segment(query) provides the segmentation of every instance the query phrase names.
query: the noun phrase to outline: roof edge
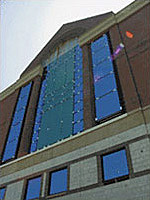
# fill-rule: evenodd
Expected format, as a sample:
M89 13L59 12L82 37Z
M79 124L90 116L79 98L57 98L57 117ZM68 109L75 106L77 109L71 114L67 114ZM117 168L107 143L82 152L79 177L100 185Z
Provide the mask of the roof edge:
M111 16L103 22L98 24L97 26L93 28L89 31L88 31L79 37L79 45L82 46L90 41L98 35L102 34L112 26L118 23L119 23L139 10L150 3L150 1L148 0L144 1L135 1L130 4L121 10L117 13Z

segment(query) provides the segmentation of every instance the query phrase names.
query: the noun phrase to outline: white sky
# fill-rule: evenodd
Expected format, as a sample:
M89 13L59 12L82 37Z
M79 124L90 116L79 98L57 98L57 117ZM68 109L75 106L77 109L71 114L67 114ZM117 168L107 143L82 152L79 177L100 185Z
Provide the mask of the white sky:
M16 81L24 70L30 63L51 38L59 29L64 23L70 22L101 14L112 11L115 13L117 12L135 0L0 0L1 14L0 28L1 32L0 37L0 91L2 91Z

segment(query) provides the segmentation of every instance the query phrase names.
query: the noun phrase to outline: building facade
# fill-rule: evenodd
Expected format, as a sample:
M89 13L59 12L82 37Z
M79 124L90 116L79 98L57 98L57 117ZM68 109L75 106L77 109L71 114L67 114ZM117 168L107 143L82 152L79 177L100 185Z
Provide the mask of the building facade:
M0 194L0 200L20 200L47 199L70 200L150 200L150 1L144 1L136 1L131 4L116 14L111 12L63 25L54 36L25 70L14 84L1 93L0 100Z

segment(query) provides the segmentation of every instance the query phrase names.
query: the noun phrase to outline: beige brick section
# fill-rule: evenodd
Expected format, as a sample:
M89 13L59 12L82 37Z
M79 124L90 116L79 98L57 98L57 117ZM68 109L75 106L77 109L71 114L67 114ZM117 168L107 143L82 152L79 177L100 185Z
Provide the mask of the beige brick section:
M147 137L146 139L141 140L131 144L129 146L131 157L133 168L134 172L138 172L148 169L150 169L150 141Z
M7 186L6 193L6 195L5 200L20 200L22 199L22 195L23 189L24 181L20 181L15 183L14 183Z
M74 189L90 185L94 184L98 182L97 167L97 161L96 157L92 157L92 158L87 159L76 163L71 165L70 168L70 189Z

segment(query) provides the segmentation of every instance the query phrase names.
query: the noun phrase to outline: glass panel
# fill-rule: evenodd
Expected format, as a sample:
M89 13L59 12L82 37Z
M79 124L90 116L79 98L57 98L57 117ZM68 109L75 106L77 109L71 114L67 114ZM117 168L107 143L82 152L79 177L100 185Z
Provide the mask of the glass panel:
M81 132L83 129L83 120L74 124L74 133L72 134L75 134Z
M9 134L5 149L2 161L5 161L14 157L15 157L16 152L18 145L19 137L21 133L21 130L22 124L24 117L27 104L27 100L28 102L31 87L31 83L30 83L26 86L21 88L17 104L13 118Z
M108 94L97 100L96 101L96 116L98 116L98 119L102 119L108 116L112 115L112 113L115 113L119 111L120 109L120 105L118 96L117 92L112 92Z
M0 191L0 200L4 200L5 193L6 189L5 188L1 188Z
M64 169L59 171L53 172L51 174L51 178L50 183L51 181L50 188L50 194L54 194L59 193L65 191L67 191L67 169Z
M73 134L75 134L81 132L83 129L83 80L82 63L82 51L80 47L78 45L75 49L75 76L74 93L74 111L73 130Z
M130 174L129 173L129 172L127 164L126 152L125 150L121 150L116 152L103 156L103 164L104 176L104 180L108 180L119 177L126 175Z
M111 58L111 53L110 51L108 39L106 34L105 33L102 37L95 41L91 44L92 55L93 69L94 82L95 92L95 96L96 114L96 118L99 120L111 115L121 110L122 108L120 105L119 97L117 89L116 81L114 72L113 71L113 63L110 58Z
M74 123L73 125L74 117L74 111L80 111L80 116L78 120L83 120L83 91L82 68L82 52L80 47L76 46L58 58L47 66L47 72L46 77L42 84L38 107L37 111L37 115L35 120L35 124L33 132L33 136L31 146L31 151L36 150L36 144L38 150L46 146L68 137L74 133Z
M28 180L27 189L26 200L29 200L34 198L38 198L40 195L41 181L41 177L39 177L32 179Z

